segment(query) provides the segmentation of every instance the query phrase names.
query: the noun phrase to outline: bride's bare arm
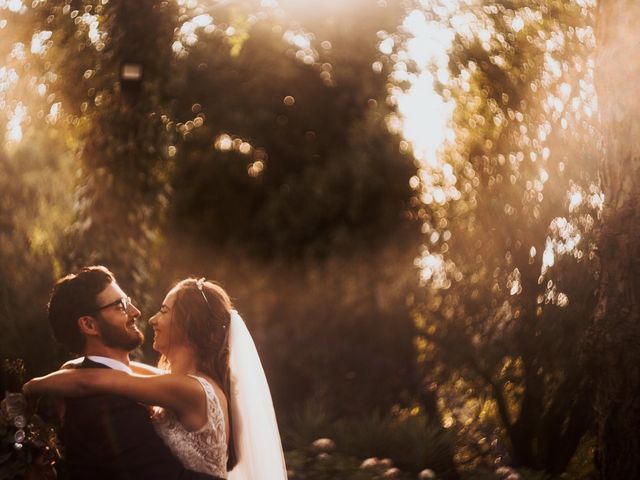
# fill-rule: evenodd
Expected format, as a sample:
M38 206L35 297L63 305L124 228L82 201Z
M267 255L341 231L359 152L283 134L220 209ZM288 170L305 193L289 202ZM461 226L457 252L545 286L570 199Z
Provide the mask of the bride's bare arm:
M204 410L206 401L201 387L197 380L185 375L174 374L152 375L129 374L115 370L107 369L86 369L59 370L43 377L35 378L26 383L23 388L24 394L30 396L43 395L47 394L57 396L76 397L102 393L120 395L145 404L159 406L171 409L180 417L185 413Z
M145 375L159 375L166 374L166 371L156 367L140 362L134 361L130 361L128 366L132 369L133 373Z
M165 374L166 371L156 367L140 362L134 361L130 361L129 366L134 373L145 375L156 375ZM78 358L70 360L64 363L59 369L71 369L79 367L82 363L86 357L78 357Z

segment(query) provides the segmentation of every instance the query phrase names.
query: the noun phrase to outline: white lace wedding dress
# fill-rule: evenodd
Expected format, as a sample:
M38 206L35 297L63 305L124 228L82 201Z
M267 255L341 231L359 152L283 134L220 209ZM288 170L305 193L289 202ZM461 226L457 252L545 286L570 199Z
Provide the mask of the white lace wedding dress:
M195 431L190 431L184 428L172 411L159 408L153 416L153 423L158 434L173 453L187 469L208 474L224 479L228 476L226 467L227 463L227 447L224 418L221 406L212 386L207 380L201 377L190 375L200 383L206 393L208 422L201 428Z

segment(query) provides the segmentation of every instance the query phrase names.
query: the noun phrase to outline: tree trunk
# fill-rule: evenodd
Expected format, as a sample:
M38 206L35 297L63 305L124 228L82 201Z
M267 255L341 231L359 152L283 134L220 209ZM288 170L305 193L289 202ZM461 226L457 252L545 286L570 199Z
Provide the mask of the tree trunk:
M640 280L640 210L637 205L640 198L640 97L637 93L637 82L640 78L640 29L638 23L640 16L640 3L635 0L601 0L598 6L596 30L597 50L595 77L603 135L603 155L600 167L601 180L605 201L603 211L603 224L599 240L601 267L599 295L587 353L591 357L590 368L595 384L595 402L598 437L597 465L602 479L623 479L640 478L640 353L640 309L638 304Z

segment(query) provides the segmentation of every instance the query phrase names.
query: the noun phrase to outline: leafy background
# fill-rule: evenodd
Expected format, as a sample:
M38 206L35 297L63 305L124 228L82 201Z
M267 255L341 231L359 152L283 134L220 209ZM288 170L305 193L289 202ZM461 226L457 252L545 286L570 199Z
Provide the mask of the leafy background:
M0 0L0 293L1 357L24 358L30 377L56 368L68 356L52 341L46 321L47 296L54 279L84 264L108 264L148 318L174 280L193 274L217 280L229 291L256 339L271 384L292 478L372 478L383 475L429 478L431 469L443 478L552 478L591 478L594 434L588 384L579 350L593 310L599 269L594 240L601 220L602 196L596 174L599 142L593 84L594 1L352 1L347 2L243 1L234 2L82 0L20 2ZM118 77L123 62L140 62L145 70L142 85L129 85ZM401 472L390 472L388 462L360 468L367 457L391 458ZM444 121L446 127L434 148L422 148ZM136 355L152 363L157 358L147 342ZM311 443L322 436L336 441L326 452ZM432 97L415 89L423 81L430 83Z

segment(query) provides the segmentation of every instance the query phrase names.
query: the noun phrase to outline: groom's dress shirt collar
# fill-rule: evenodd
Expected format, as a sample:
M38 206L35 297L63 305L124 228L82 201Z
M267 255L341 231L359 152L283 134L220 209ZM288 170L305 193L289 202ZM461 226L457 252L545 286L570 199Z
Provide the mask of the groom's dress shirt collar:
M126 373L133 373L130 367L119 361L111 358L101 356L89 355L84 357L95 362L100 363L115 370L122 371Z

